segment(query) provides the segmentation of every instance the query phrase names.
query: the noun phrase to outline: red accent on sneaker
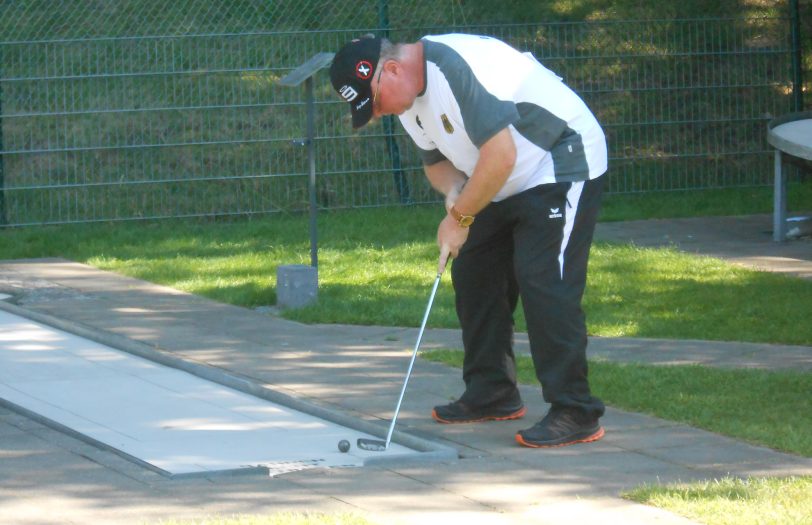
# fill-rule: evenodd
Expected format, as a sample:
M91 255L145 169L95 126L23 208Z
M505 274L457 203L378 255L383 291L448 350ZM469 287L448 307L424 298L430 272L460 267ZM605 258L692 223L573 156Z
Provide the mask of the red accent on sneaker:
M563 443L552 445L543 445L526 442L519 433L516 434L515 438L518 443L523 446L533 448L553 448L566 446L581 443L587 443L600 440L605 434L604 428L600 427L598 431L588 437Z
M447 420L440 417L436 412L436 410L432 410L432 418L440 423L447 424L458 424L475 423L489 421L501 421L519 419L525 415L527 411L526 407L523 407L513 413L503 416L485 416L477 419L461 420Z

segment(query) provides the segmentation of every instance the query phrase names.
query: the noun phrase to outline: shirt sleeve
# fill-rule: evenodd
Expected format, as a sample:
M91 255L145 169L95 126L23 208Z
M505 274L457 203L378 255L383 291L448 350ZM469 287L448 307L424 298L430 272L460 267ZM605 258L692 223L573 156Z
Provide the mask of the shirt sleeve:
M444 154L437 149L427 150L418 147L419 152L423 165L431 165L436 164L442 161L447 159Z
M501 100L487 90L477 78L469 64L451 47L438 42L424 40L426 58L435 63L443 74L459 107L466 131L472 143L479 148L498 132L521 119L514 101Z
M439 151L436 144L425 133L417 122L404 115L400 115L399 119L402 125L417 147L421 160L424 165L431 165L447 159L443 153Z

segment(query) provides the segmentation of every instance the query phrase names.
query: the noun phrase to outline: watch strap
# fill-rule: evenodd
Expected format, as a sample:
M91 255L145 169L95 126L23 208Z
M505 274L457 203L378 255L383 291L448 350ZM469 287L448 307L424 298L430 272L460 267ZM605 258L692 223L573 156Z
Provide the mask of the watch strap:
M475 216L471 215L465 215L458 211L453 204L449 211L450 215L456 220L459 226L466 228L470 226L473 223Z

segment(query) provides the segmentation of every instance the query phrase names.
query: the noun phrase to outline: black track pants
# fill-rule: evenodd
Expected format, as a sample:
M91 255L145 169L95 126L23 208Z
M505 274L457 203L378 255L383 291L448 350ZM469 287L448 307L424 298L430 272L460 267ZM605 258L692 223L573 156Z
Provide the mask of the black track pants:
M587 377L586 345L587 341L585 318L581 305L586 282L588 257L598 213L605 176L586 182L545 184L490 205L480 212L459 255L453 262L452 278L456 294L457 313L462 327L465 352L463 373L466 389L462 399L472 405L484 405L515 393L516 377L513 349L513 314L520 295L522 300L535 370L545 400L553 405L578 407L596 418L604 413L604 403L591 395Z

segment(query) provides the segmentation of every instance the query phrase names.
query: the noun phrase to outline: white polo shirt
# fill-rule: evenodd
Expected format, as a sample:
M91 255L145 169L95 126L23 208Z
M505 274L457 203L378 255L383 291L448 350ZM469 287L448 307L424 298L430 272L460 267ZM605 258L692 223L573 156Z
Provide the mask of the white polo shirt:
M523 54L497 39L474 35L451 34L423 37L426 87L416 99L413 106L398 118L419 149L424 163L431 164L447 158L458 169L471 177L479 157L479 147L498 132L508 126L517 148L516 164L506 183L492 200L497 201L544 183L582 181L598 177L607 171L607 151L604 133L586 104L552 72L543 66L528 53Z

